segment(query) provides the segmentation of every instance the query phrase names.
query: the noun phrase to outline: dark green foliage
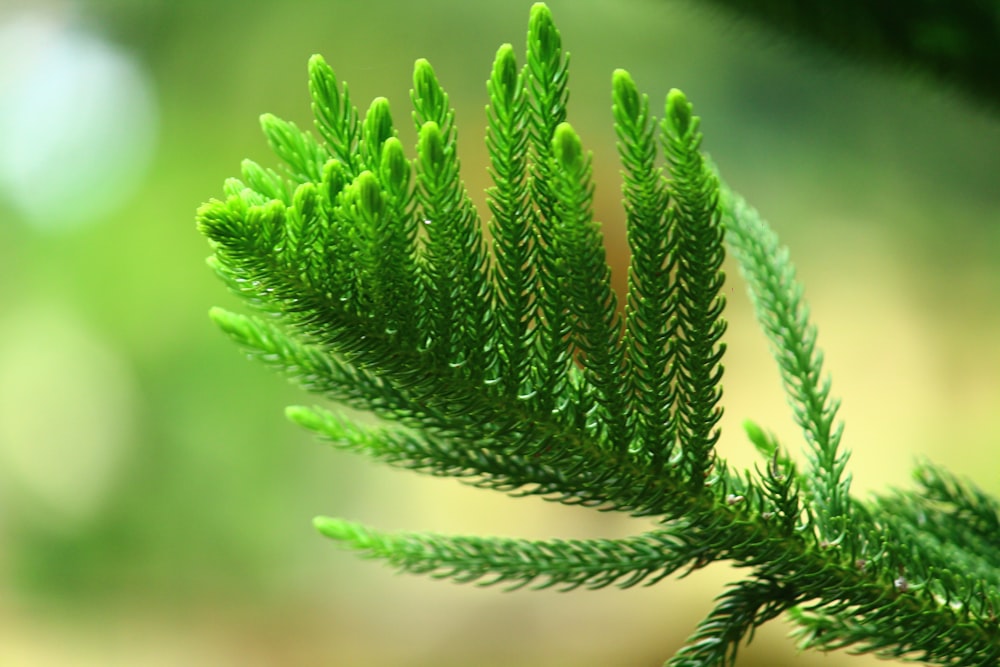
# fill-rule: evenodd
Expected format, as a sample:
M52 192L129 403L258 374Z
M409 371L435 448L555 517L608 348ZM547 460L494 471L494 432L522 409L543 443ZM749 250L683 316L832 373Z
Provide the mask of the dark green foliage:
M813 44L820 43L854 60L887 65L931 75L943 86L958 89L997 110L1000 109L1000 78L996 75L1000 66L1000 0L840 0L835 3L792 0L710 0L715 4L726 7Z
M778 616L798 601L794 591L773 580L762 579L739 582L717 599L718 605L701 624L685 646L666 664L670 667L695 667L705 665L732 664L735 660L738 645L745 635L750 639L756 627Z
M250 316L212 310L213 320L252 355L328 399L381 417L361 424L326 408L289 407L289 418L339 447L397 466L510 493L651 517L654 529L629 539L541 541L412 533L388 534L344 520L318 518L318 530L349 548L408 572L485 585L566 589L647 584L724 559L742 568L743 576L725 592L670 665L733 665L740 645L761 624L787 611L804 647L848 649L951 665L994 665L1000 658L996 501L932 465L918 468L919 490L893 492L864 501L851 497L837 411L800 286L786 251L758 214L725 188L701 151L700 121L681 91L669 92L660 122L626 71L613 73L613 115L621 163L631 259L623 314L619 309L593 208L592 158L565 117L569 61L546 6L531 9L526 64L518 68L510 45L499 48L488 83L489 239L459 176L455 114L429 62L417 61L411 98L418 142L410 161L394 129L387 100L376 98L362 118L328 65L317 55L308 64L319 141L291 124L266 115L262 122L271 146L286 164L282 174L245 161L240 179L226 181L223 197L199 208L198 226L215 248L211 266L262 315ZM763 459L753 471L732 472L717 455L725 332L722 264L727 246L738 262L777 363L807 450L804 470L765 430L747 421L746 434Z

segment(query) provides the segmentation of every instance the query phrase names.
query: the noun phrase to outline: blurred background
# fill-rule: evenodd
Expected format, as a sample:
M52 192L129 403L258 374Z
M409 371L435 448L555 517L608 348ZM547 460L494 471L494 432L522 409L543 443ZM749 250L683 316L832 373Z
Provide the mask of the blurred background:
M307 58L323 53L363 110L376 94L389 97L405 144L413 145L407 93L414 59L430 58L456 109L466 183L483 206L486 80L497 45L509 41L523 54L529 2L291 0L280 3L77 0L5 0L0 11L0 666L372 666L659 665L686 637L735 573L718 566L644 590L513 594L404 576L341 552L312 530L311 516L330 513L383 528L538 537L620 536L648 528L645 522L470 489L452 481L420 478L331 451L283 420L284 405L316 401L247 359L207 321L209 306L240 307L203 263L209 247L194 229L193 213L247 157L274 166L256 120L265 111L308 125ZM627 259L610 105L610 72L626 67L659 109L669 87L683 88L702 117L706 147L730 184L757 207L789 245L807 290L842 410L857 494L907 484L914 457L930 457L1000 494L994 446L1000 439L1000 115L907 72L874 70L795 44L698 3L667 0L551 0L550 6L572 57L570 119L596 157L597 208L620 290ZM737 270L729 267L729 322L723 453L741 467L754 462L738 424L751 416L796 450L800 445L763 338L753 321ZM867 665L871 658L796 653L784 623L766 626L743 654L740 665Z

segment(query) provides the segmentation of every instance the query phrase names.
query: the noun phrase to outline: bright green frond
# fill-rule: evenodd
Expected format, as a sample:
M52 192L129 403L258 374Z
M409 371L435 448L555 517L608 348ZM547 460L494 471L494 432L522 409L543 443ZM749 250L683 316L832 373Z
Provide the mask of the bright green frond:
M815 348L816 330L809 320L807 307L802 297L803 289L798 282L786 248L779 246L777 237L755 211L736 195L727 192L723 208L728 242L747 282L758 320L768 337L798 424L803 428L810 451L812 470L808 477L814 497L811 511L824 541L839 541L848 522L850 478L845 473L848 454L838 449L843 426L835 419L840 402L830 397L830 384L822 369L822 353Z
M974 532L987 539L995 539L1000 533L1000 502L971 483L956 476L944 469L929 462L923 462L914 470L914 476L922 489L920 496L928 502L940 505L951 518L960 522Z
M509 591L530 585L534 590L555 587L561 590L570 590L580 587L596 589L611 585L625 588L641 583L654 583L685 565L688 560L670 557L673 541L668 532L654 531L635 537L616 540L527 540L500 538L443 536L430 533L382 533L357 523L319 516L314 522L320 532L367 557L385 561L388 565L410 573L426 574L434 578L448 578L460 583L474 582L481 586L504 584Z
M271 169L264 168L251 160L244 160L241 165L241 174L246 187L259 194L263 198L262 202L268 200L278 200L287 204L289 194L286 182L278 173ZM237 192L227 193L236 195L241 193Z
M533 244L534 213L532 209L527 179L528 175L527 148L529 137L527 122L528 100L523 74L519 74L512 47L507 43L498 50L487 86L489 94L487 143L494 185L487 190L487 202L493 217L490 223L493 254L493 274L497 303L496 311L498 376L503 390L508 396L526 394L531 391L531 375L536 363L535 348L537 275L535 268L537 251Z
M553 185L556 198L556 228L553 237L553 248L561 283L561 293L567 298L570 320L570 339L579 355L589 390L581 394L579 409L591 415L587 426L608 439L610 445L624 454L629 449L629 426L630 404L620 387L624 372L624 356L621 344L621 326L617 311L617 300L611 288L611 272L606 260L598 223L593 220L592 203L594 186L591 177L591 156L584 154L580 140L569 123L562 123L556 129L553 140L554 172L559 176ZM594 409L588 404L596 401Z
M648 97L639 93L630 75L623 70L615 70L612 82L615 129L618 139L618 151L623 167L623 192L631 260L629 265L626 316L627 369L628 391L640 409L637 416L635 448L649 456L652 466L663 467L676 443L675 407L674 322L676 303L675 257L676 237L666 181L657 163L657 149L654 135L656 123L649 110Z
M414 285L411 281L415 276L415 248L411 245L414 239L398 232L401 221L394 216L396 212L384 196L377 176L366 169L345 190L342 196L340 209L344 224L352 227L356 241L355 268L357 276L358 308L376 316L385 334L395 336L402 329L407 329L409 340L414 338L411 329L415 312ZM402 296L408 296L410 301L401 301Z
M417 176L420 211L426 232L424 248L423 287L427 296L424 307L432 337L427 341L431 355L440 362L459 368L471 378L485 379L493 344L489 315L492 289L488 281L489 269L478 215L460 180L458 159L453 145L448 145L439 125L429 120L420 129L417 151Z
M337 448L362 454L390 465L431 475L455 477L472 486L497 490L516 496L538 496L554 502L607 509L634 508L637 495L634 490L623 489L616 494L609 494L608 486L598 477L579 465L582 458L552 451L536 456L515 456L494 447L484 438L477 447L462 446L459 439L463 434L430 433L425 429L362 425L328 410L295 406L285 411L292 421L316 433ZM381 414L398 418L405 412L397 408L389 412L380 409ZM407 398L388 398L381 406L405 403ZM507 434L507 443L516 443L516 434ZM664 506L659 504L653 512L660 513Z
M551 250L554 245L556 197L551 187L556 176L553 172L552 142L556 127L566 119L566 112L569 56L562 51L561 37L553 22L549 9L542 3L536 3L531 9L527 42L527 61L524 74L529 95L530 129L529 149L531 198L534 217L534 242L538 248L538 260L535 266L538 278L537 302L540 309L536 340L538 358L535 385L532 391L534 400L542 410L564 409L569 391L572 359L567 341L570 331L567 300L562 292L557 259Z
M403 413L407 410L408 402L403 394L380 378L366 370L356 368L318 346L304 342L286 333L266 319L237 314L216 307L210 314L213 321L254 359L274 368L307 390L358 409L373 411L386 416Z
M295 124L281 119L271 114L263 114L260 119L262 128L273 151L287 163L289 174L294 182L301 183L319 180L323 166L330 156L326 148L309 133L298 129Z
M358 156L355 151L359 130L358 111L351 103L347 83L341 85L333 71L320 55L313 55L309 61L309 88L312 99L312 108L318 133L323 137L332 153L346 169L347 173L353 176L359 169Z
M872 653L883 659L900 659L910 662L974 667L1000 664L1000 645L997 641L996 620L973 623L943 604L938 614L926 613L924 601L928 596L911 594L905 585L905 579L900 576L896 594L860 614L853 609L829 612L807 608L791 609L791 619L797 624L792 633L800 649L815 649L826 651L845 649L857 653ZM986 596L981 589L975 597Z
M464 447L454 440L441 434L432 435L422 430L380 426L366 426L328 410L293 406L285 411L290 420L319 435L337 448L362 454L391 465L432 475L454 477L474 486L493 489L519 496L538 495L565 502L585 503L583 496L559 498L571 485L564 474L546 463L528 458L507 456L486 447Z
M718 404L721 397L722 358L726 344L719 342L727 326L721 316L726 302L721 292L725 276L721 269L725 254L722 243L724 232L718 205L719 183L700 152L701 137L698 117L692 115L691 105L680 91L674 89L667 95L665 119L662 124L662 138L668 160L671 179L669 189L674 208L676 241L676 302L674 313L676 320L676 415L678 435L692 484L700 485L712 464L713 448L719 437L717 426L722 411Z
M388 101L385 97L377 97L371 104L365 116L362 126L361 137L358 148L362 158L363 168L379 173L383 147L386 141L397 136L397 133L393 126Z
M413 118L418 130L429 122L435 123L438 127L447 146L453 147L457 138L454 123L454 113L449 104L449 97L440 85L433 68L426 59L418 59L415 64L413 76L413 88L411 92L411 99L414 110Z
M930 463L917 468L918 488L852 499L837 411L795 270L773 232L743 200L727 191L701 151L700 121L682 92L671 89L659 120L627 71L613 72L612 103L630 257L623 313L619 310L594 205L593 158L566 120L569 57L546 5L531 8L525 62L520 68L510 44L498 48L487 84L489 240L459 172L456 114L430 63L416 61L410 98L418 143L407 149L400 140L385 97L373 100L362 117L333 71L319 55L309 60L309 87L318 138L269 114L261 120L269 145L285 166L274 170L248 160L197 213L197 226L212 246L211 269L261 317L212 310L213 321L250 355L323 398L370 415L368 420L322 407L289 407L287 417L338 448L401 468L501 492L653 519L658 529L623 539L539 540L381 532L345 520L317 518L318 530L345 546L400 570L484 585L565 589L646 584L725 560L741 573L668 666L734 666L738 647L757 627L787 610L804 646L853 650L956 666L981 667L1000 663L999 501ZM762 459L748 469L734 470L716 451L722 407L725 243L739 263L808 450L804 466L764 428L746 420L743 430Z

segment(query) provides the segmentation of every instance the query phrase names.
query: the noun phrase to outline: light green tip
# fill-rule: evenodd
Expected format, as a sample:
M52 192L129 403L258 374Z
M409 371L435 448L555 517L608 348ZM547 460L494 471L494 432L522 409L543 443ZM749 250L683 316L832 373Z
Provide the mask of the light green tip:
M614 105L619 108L625 116L632 119L637 118L640 112L641 104L641 97L635 84L631 76L626 70L620 69L616 69L613 73L612 81L613 99Z
M490 82L490 88L492 95L498 98L506 105L510 104L516 92L518 73L515 55L511 44L503 44L498 50L494 61L492 74Z
M292 405L285 408L285 417L294 423L310 429L312 429L320 424L320 420L312 410L303 406Z
M261 126L265 133L269 130L267 129L280 121L274 114L269 113L265 113L259 116L259 121Z
M533 45L538 45L542 54L550 54L558 52L561 48L561 41L550 11L545 3L534 3L530 10L528 40L530 50Z
M669 91L666 101L666 114L675 132L681 136L688 134L692 123L692 106L688 101L683 92L675 88Z
M564 169L571 170L577 170L583 158L583 150L581 142L575 131L569 123L563 122L558 125L554 133L553 142L553 153L560 166Z
M382 214L383 202L381 190L376 176L371 171L365 170L357 178L354 185L357 189L358 205L365 216L371 218L375 218Z
M421 126L418 139L418 150L421 162L425 165L425 168L437 172L445 162L444 149L444 141L439 126L434 121L428 121Z
M373 99L366 114L366 122L391 125L391 117L389 99L380 96Z
M364 140L368 146L380 146L390 137L394 135L389 102L385 97L377 97L371 103L364 119Z
M406 186L410 166L405 154L402 144L398 138L390 137L383 143L380 166L380 174L384 183L392 192Z
M362 524L331 517L318 516L313 519L314 527L325 536L344 543L356 549L364 549L372 546L378 540L373 540L371 532Z
M296 189L293 195L292 202L294 208L304 215L310 215L314 213L317 205L317 189L315 183L307 182L299 185Z
M414 91L417 96L424 98L432 94L439 89L439 85L436 75L432 66L428 60L421 58L415 62L413 75Z
M765 433L761 427L754 422L748 419L743 422L743 427L748 437L757 450L767 458L772 458L777 450L777 444Z
M210 319L218 325L224 328L231 327L232 324L236 316L231 312L218 306L210 308L209 314Z
M317 531L327 537L337 540L342 540L346 538L348 533L344 530L345 526L343 521L338 519L322 516L318 516L313 519L313 524Z
M308 65L308 71L311 73L317 70L327 70L331 69L321 54L314 54L309 58Z
M542 22L552 23L552 17L551 12L548 7L544 2L536 2L531 6L529 17L529 26L534 26Z

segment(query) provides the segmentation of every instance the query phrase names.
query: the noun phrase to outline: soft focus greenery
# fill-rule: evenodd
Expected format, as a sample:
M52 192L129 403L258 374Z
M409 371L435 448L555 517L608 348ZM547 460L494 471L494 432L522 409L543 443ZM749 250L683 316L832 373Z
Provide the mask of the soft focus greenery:
M670 589L514 596L394 577L329 549L303 517L331 511L386 527L545 537L617 536L633 530L621 520L525 500L515 503L443 481L415 479L324 450L284 420L280 406L304 399L277 377L243 360L204 317L220 294L191 214L245 158L271 159L255 118L264 110L305 124L309 115L304 62L321 52L361 101L385 94L399 114L405 108L413 59L429 58L457 108L464 173L471 193L486 187L484 80L496 44L523 36L524 3L341 1L268 4L163 2L57 4L25 2L0 9L0 30L28 13L97 36L133 57L153 89L158 125L151 165L113 208L88 223L38 225L4 197L0 206L0 665L465 665L567 664L653 664L683 641L728 576L711 568ZM929 456L996 493L1000 488L991 450L998 437L1000 294L1000 188L1000 119L913 77L896 78L782 42L734 19L681 2L550 1L573 57L574 86L570 121L595 153L597 202L619 291L624 287L625 242L609 95L611 70L626 66L654 100L677 86L698 102L711 154L731 182L766 215L795 254L844 407L857 490L905 483L914 454ZM762 336L729 337L727 434L749 415L793 431ZM762 634L744 657L745 664L808 664L822 656L797 657L779 627ZM727 294L732 331L754 331L744 297ZM733 462L753 460L741 437L719 443ZM44 60L29 42L13 55L21 64ZM0 124L12 99L0 78ZM832 655L823 664L865 664Z

